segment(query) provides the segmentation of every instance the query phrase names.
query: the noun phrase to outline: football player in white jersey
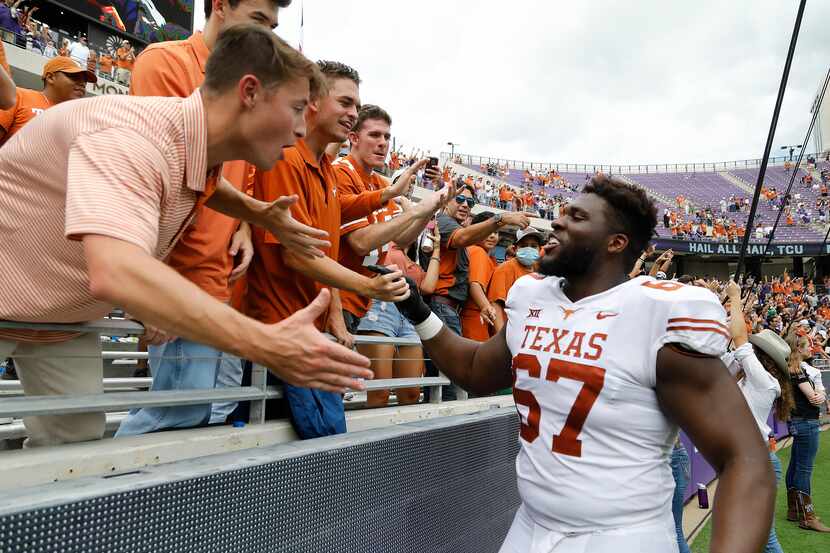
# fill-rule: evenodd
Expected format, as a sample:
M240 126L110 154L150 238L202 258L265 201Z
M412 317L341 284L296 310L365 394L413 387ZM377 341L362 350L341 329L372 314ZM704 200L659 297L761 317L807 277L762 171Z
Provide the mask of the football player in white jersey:
M730 338L724 310L710 291L642 276L630 280L627 274L652 237L657 220L654 205L641 189L610 177L595 177L553 224L553 238L544 249L538 273L517 280L507 298L508 323L502 331L484 344L466 340L445 329L412 287L412 296L397 306L415 325L431 358L450 379L476 394L488 394L512 384L521 422L517 475L522 502L502 548L502 553L665 553L678 551L671 508L674 483L668 459L680 425L720 475L713 517L711 552L757 553L766 542L773 513L775 482L766 449L740 391L718 357L725 352Z

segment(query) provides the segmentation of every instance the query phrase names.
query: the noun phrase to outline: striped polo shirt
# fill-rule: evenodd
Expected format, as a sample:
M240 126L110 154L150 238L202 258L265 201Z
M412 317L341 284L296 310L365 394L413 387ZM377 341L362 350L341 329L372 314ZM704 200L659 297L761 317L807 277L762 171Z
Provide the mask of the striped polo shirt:
M105 316L113 307L91 296L81 237L87 234L103 235L132 243L159 260L165 257L191 219L198 200L204 200L213 187L208 184L206 115L199 90L187 98L134 97L110 95L61 103L35 118L0 149L0 267L4 268L0 293L0 319L30 322L84 322ZM40 333L0 330L0 338L36 341L67 339L66 333Z

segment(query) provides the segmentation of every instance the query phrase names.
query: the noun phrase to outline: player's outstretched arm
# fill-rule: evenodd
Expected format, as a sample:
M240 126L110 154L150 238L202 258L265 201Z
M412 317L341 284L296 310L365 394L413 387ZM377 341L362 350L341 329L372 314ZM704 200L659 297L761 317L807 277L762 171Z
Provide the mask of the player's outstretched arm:
M757 553L767 541L772 520L776 485L767 450L749 409L736 384L718 358L701 356L687 352L676 346L666 345L658 351L656 372L657 380L656 392L662 410L684 430L719 475L719 482L713 510L713 527L710 551L714 553Z
M444 325L440 331L434 338L422 341L424 348L438 368L451 380L466 390L478 394L489 394L510 386L512 382L511 357L506 342L504 328L489 340L482 343L460 337Z
M492 393L511 385L512 379L510 351L507 346L504 328L487 342L482 343L462 338L446 327L423 300L415 283L411 278L406 277L410 290L409 297L396 304L399 310L415 327L421 339L424 348L438 368L454 382L466 390L479 394ZM387 273L388 269L378 266L369 267L379 273Z

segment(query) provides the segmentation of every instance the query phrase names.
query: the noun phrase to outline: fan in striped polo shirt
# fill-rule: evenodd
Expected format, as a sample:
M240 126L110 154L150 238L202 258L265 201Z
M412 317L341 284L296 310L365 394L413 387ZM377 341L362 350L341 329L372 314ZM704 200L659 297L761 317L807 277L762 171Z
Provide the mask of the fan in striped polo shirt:
M105 316L115 304L155 327L243 356L273 369L287 382L334 391L363 387L354 377L371 378L368 359L324 339L312 323L328 306L328 293L320 294L312 305L277 326L258 323L209 296L161 262L187 226L194 211L201 204L264 227L280 238L282 245L304 255L322 255L318 248L329 246L321 232L293 221L287 208L296 198L280 198L270 203L256 201L217 177L223 162L241 158L261 168L272 167L282 154L278 144L290 145L305 133L304 110L322 81L316 66L269 31L248 24L225 30L207 61L205 85L188 98L106 96L61 104L38 116L0 149L0 241L0 264L6 269L4 285L0 288L0 319L34 322L75 323ZM26 395L85 394L102 392L102 370L98 335L1 331L0 356L14 358ZM26 418L27 447L99 439L105 430L103 413Z

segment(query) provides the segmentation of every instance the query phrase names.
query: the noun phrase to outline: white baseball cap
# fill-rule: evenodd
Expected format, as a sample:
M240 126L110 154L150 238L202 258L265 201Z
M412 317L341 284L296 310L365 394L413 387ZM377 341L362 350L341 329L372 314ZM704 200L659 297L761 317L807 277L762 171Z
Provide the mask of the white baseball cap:
M532 227L528 227L525 229L521 229L517 230L516 235L516 242L520 241L524 238L530 236L536 236L540 241L540 242L544 241L544 236L542 232Z

